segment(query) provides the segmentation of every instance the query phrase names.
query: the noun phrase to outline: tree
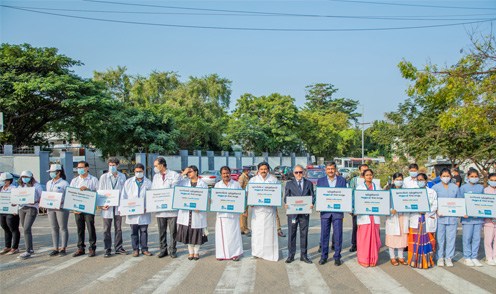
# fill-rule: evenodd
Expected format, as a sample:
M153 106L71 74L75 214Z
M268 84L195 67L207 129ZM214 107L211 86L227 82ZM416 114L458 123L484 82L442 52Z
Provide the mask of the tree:
M307 92L305 96L307 101L305 104L306 108L310 111L318 112L322 114L331 113L343 113L347 115L349 120L357 122L357 118L362 115L355 113L358 105L358 101L346 98L335 98L331 97L338 91L332 84L317 83L310 85L306 86Z

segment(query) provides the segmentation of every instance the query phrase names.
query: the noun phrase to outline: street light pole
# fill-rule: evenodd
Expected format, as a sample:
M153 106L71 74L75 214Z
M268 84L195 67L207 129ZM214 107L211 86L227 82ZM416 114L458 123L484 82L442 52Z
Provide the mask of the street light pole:
M362 164L364 164L364 106L362 103Z

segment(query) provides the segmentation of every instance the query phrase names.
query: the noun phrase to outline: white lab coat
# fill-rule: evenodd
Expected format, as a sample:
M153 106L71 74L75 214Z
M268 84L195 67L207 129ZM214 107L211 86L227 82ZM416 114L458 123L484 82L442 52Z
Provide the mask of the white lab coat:
M109 172L102 175L99 180L98 190L119 190L120 196L121 198L123 188L126 181L126 177L122 172L117 172L117 178L113 177L111 173ZM114 213L116 215L120 215L117 207L109 207L109 210L101 210L102 217L105 219L113 219ZM113 183L116 185L112 188Z
M399 219L399 215L403 215L403 232L408 234L409 228L410 213L396 213L388 216L386 216L386 223L385 221L386 229L386 235L393 235L397 236L401 235Z
M182 178L181 177L178 173L169 169L168 168L165 172L165 179L164 181L161 173L159 173L155 174L153 178L152 185L152 189L157 189L172 188L180 182ZM178 211L168 211L166 212L159 212L155 213L155 216L158 217L162 218L177 217L178 215Z
M357 215L357 225L363 225L372 223L370 221L369 215ZM355 189L358 190L368 190L364 183L362 184L361 184ZM373 216L374 220L375 225L376 224L380 224L380 216L376 215ZM374 184L374 190L382 190L380 186Z
M252 255L256 257L271 261L277 261L279 257L278 236L277 231L276 212L276 207L264 206L255 206L252 210L252 218L251 222L252 232ZM276 178L269 174L268 174L264 180L260 174L250 179L249 183L280 183Z
M150 190L152 182L145 177L140 190L136 180L135 176L126 181L121 195L121 199L131 199L146 198L146 190ZM145 225L149 225L151 222L151 213L146 213L138 215L130 215L126 216L126 224ZM146 204L145 207L146 210Z
M425 214L426 224L426 231L429 233L435 233L437 229L437 206L438 208L437 194L434 190L430 188L426 188L428 192L428 196L430 204L430 212ZM410 227L413 228L418 229L418 220L421 214L417 213L410 213Z
M197 212L193 211L192 213L191 228L194 229L207 228L207 212L201 212L203 211ZM177 223L181 225L188 226L189 224L189 210L178 210ZM191 179L186 179L181 181L176 185L180 186L184 186L191 187ZM198 180L196 188L208 188L208 184L199 178Z

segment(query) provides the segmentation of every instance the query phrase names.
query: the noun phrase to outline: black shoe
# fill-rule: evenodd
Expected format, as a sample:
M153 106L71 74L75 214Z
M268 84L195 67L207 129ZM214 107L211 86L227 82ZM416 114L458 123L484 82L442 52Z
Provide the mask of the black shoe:
M194 257L188 257L188 260L193 260Z
M73 257L77 257L85 254L85 251L80 249L78 249L73 255Z
M58 250L54 250L48 255L51 257L55 256L59 254L59 251Z
M102 257L107 258L111 256L111 249L107 249L105 252L104 256Z
M172 259L173 258L177 258L177 256L176 251L172 251L170 255Z
M161 251L158 256L158 258L162 258L166 256L168 256L168 252L166 249L165 251Z
M95 250L89 250L88 257L94 257L96 254Z
M335 259L335 266L340 266L342 263L340 259Z
M129 253L122 248L121 248L117 250L116 249L115 254L117 254L128 255Z
M327 262L327 258L322 258L319 260L319 264L321 265L323 265Z
M313 263L312 260L311 260L306 256L302 256L300 259L300 261L302 261L306 263L311 264Z
M248 237L251 237L252 236L251 232L250 232L246 233L247 238Z
M354 246L352 246L349 251L352 252L356 252L357 250L358 249Z
M290 256L286 259L285 263L290 263L294 261L294 256Z
M61 249L59 252L58 256L65 256L66 254L66 250L65 249Z
M318 253L321 253L322 251L322 247L319 245Z
M197 261L198 259L199 261L199 257L193 257L193 260Z
M333 250L335 250L335 245L333 243L331 246L331 250L335 251Z

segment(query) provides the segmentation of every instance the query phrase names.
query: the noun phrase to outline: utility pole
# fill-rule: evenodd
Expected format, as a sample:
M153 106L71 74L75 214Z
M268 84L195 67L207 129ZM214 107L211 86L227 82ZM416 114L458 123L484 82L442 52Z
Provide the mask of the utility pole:
M372 124L370 123L364 123L364 106L365 105L361 104L362 108L362 124L361 122L362 130L362 160L362 164L364 164L364 125L368 124Z

